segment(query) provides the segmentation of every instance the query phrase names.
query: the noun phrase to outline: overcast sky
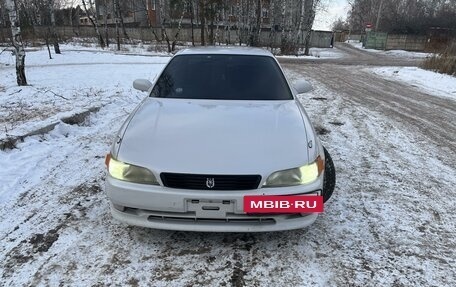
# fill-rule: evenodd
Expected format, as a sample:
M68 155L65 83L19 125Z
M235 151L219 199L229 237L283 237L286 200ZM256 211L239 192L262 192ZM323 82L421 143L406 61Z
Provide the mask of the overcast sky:
M331 30L331 25L337 18L341 17L344 19L346 18L349 7L347 0L322 0L323 7L317 12L313 28L315 30Z

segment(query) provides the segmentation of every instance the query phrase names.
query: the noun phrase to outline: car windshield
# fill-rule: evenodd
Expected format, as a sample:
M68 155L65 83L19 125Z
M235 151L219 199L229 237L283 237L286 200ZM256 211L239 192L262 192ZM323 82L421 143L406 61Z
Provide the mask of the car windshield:
M199 54L197 55L180 55L173 58L161 75L152 91L151 96L165 98L200 99L229 100L289 100L293 98L284 76L277 63L272 57L264 56L238 55L215 55Z

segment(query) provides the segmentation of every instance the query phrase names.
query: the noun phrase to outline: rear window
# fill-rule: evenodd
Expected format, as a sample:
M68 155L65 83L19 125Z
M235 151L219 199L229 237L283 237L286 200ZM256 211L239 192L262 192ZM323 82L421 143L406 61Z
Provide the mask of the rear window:
M289 100L293 98L284 76L275 60L271 57L263 56L233 55L181 55L173 58L167 66L161 75L152 91L151 96L165 98L200 99L229 100Z

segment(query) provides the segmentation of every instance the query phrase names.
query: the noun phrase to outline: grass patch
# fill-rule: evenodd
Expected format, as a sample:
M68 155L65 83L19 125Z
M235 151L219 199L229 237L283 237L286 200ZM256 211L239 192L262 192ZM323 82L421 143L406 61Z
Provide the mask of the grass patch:
M441 73L450 74L448 75L456 76L456 42L451 43L444 51L439 54L434 55L431 57L426 59L421 65L422 68L434 71Z

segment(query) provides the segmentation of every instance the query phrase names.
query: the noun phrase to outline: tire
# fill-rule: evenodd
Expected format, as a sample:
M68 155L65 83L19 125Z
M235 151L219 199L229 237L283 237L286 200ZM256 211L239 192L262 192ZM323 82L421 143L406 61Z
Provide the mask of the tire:
M336 183L336 176L335 167L331 157L326 148L324 148L325 160L325 169L324 174L323 189L322 193L323 199L324 202L328 201L331 197L334 191Z

